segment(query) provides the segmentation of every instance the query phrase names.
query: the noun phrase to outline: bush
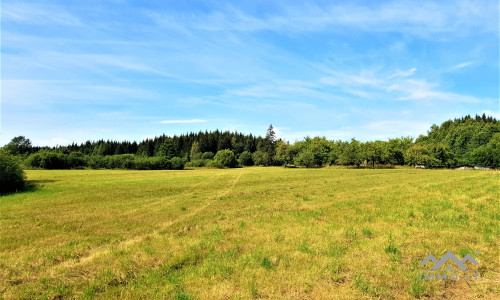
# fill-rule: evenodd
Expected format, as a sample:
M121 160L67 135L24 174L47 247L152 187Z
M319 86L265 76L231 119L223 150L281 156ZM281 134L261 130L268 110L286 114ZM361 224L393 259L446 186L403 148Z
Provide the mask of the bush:
M39 168L40 166L41 158L39 154L40 153L35 153L33 154L32 154L26 159L25 164L27 166L33 168Z
M212 160L214 157L214 153L210 152L206 152L202 154L201 158L204 159Z
M184 169L185 161L182 159L178 157L173 157L171 160L171 168L175 170L180 170Z
M140 170L159 170L172 169L172 162L165 157L135 157L134 162L133 169Z
M185 166L190 167L202 167L206 166L207 162L211 160L200 159L196 159L186 163Z
M23 189L25 186L26 181L26 177L24 172L21 168L19 163L16 158L6 151L0 148L0 193L4 193L17 191Z
M87 156L87 166L93 169L107 168L107 164L104 156L97 155Z
M267 166L271 164L271 161L268 153L258 150L257 151L253 153L252 158L255 164L255 165L259 166L262 165Z
M239 163L243 166L249 166L253 165L253 161L251 152L245 151L241 153L238 159Z
M27 165L31 167L37 168L52 169L67 169L71 168L70 164L68 163L69 159L67 154L46 150L42 150L37 153L31 154L26 161Z
M206 166L208 168L216 168L220 167L212 160L208 160L210 161L207 161Z
M86 163L83 154L80 152L72 152L68 155L67 160L67 164L69 168L80 168L86 165Z
M236 167L237 163L235 157L234 152L228 149L224 150L222 150L218 151L214 158L215 165L219 168L227 168Z
M111 155L107 156L97 155L85 156L79 152L71 152L69 155L53 151L46 150L42 150L31 155L26 160L27 165L34 168L57 169L79 168L86 166L95 169L125 169L148 170L156 170L183 169L185 164L183 159L175 157L170 160L164 156L146 157L138 156L131 154Z
M165 157L152 157L150 158L151 162L151 170L166 170L171 169L173 168L172 163L173 162Z

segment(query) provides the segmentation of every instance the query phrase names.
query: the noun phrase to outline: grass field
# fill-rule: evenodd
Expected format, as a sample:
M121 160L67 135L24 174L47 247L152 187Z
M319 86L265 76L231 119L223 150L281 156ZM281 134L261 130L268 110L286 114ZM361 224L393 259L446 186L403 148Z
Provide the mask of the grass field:
M61 171L35 170L27 171L28 178L38 186L34 190L1 197L0 290L2 298L130 298L219 299L224 298L309 298L314 299L347 298L412 298L417 297L448 298L499 298L500 171L415 170L411 169L345 169L341 168L297 169L251 167L221 170L207 169L176 171L67 170ZM438 258L449 250L462 259L469 252L480 264L480 276L477 281L419 281L419 263L431 252Z

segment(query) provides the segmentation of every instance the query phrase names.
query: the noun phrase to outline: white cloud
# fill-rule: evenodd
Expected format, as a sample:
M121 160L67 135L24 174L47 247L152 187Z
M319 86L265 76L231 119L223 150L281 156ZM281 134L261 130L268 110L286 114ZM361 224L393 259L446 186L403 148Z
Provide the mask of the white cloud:
M192 123L202 123L207 122L206 120L198 119L191 119L187 120L164 120L159 122L162 124L175 124Z
M458 64L450 68L449 71L453 71L467 67L474 64L474 62L465 62Z
M387 89L387 91L401 94L394 99L397 100L403 101L408 100L437 101L462 102L474 103L489 102L492 100L491 99L481 98L444 91L435 90L439 85L436 83L429 83L425 80L420 79L418 80L406 79L408 80L403 80L391 85Z
M388 77L388 79L394 78L397 77L406 77L410 76L414 74L416 70L416 68L411 68L411 69L404 71L399 71L399 70L395 73Z

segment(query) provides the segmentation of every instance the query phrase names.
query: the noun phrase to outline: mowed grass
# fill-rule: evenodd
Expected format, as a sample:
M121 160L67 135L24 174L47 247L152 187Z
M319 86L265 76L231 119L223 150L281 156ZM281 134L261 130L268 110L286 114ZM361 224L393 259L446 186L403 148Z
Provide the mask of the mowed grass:
M176 299L265 298L278 299L385 298L442 298L499 297L499 219L500 171L415 170L411 169L345 169L341 168L295 169L251 167L221 170L204 169L176 171L65 170L61 171L35 170L27 172L28 178L39 186L31 191L0 197L1 219L0 264L0 290L2 298L169 298ZM419 263L431 252L439 259L448 249L461 258L469 253L480 262L481 277L476 281L422 281L418 279Z

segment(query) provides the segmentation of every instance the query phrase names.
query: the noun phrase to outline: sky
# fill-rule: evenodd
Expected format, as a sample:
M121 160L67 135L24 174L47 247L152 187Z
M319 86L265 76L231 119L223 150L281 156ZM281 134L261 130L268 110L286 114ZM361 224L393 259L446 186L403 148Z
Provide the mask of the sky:
M431 125L469 114L483 113L499 118L499 5L497 0L437 1L270 1L114 0L44 1L1 0L1 121L0 145L7 144L14 136L25 135L36 146L52 146L99 139L139 141L162 134L171 135L217 129L264 135L270 123L279 137L291 142L310 136L324 136L329 139L385 140L396 137L424 135Z

